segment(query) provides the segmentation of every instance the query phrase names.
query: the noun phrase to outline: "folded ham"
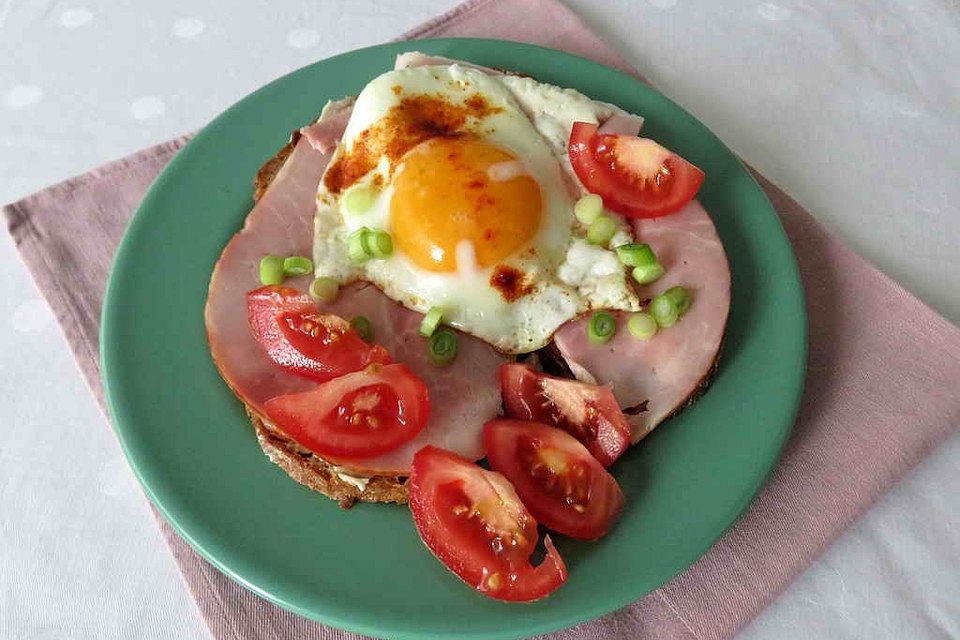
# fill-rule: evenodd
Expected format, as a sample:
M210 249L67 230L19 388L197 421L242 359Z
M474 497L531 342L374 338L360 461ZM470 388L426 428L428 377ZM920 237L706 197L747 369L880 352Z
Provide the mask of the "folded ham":
M587 381L612 385L614 394L621 406L628 410L633 443L639 441L661 422L684 406L709 380L722 342L730 304L730 272L725 252L709 215L696 200L677 213L660 218L635 220L634 225L635 240L651 245L667 272L659 281L638 289L641 299L650 298L675 285L682 285L692 292L692 303L689 309L673 327L662 329L651 339L646 341L635 338L625 329L629 313L615 312L619 329L612 340L602 346L592 345L587 336L588 316L566 324L554 335L555 345L576 376Z
M300 134L314 149L322 154L324 158L322 162L313 165L314 170L322 164L321 177L347 126L354 101L351 97L332 104L325 110L323 117L316 122L300 129ZM319 183L319 178L313 188L315 197L317 187ZM310 236L312 239L312 227Z

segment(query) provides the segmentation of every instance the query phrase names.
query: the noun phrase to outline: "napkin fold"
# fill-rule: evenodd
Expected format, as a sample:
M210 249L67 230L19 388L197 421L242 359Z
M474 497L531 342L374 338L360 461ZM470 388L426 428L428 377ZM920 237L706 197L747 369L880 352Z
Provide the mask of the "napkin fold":
M551 640L624 639L724 639L748 623L890 486L960 425L960 331L831 236L806 210L762 176L755 174L778 212L798 258L809 318L809 354L807 384L796 426L780 462L760 495L739 522L697 563L662 588L609 616L543 637ZM98 356L99 316L108 270L128 221L150 183L189 138L183 136L70 179L3 208L9 229L24 260L54 312L91 387L103 407ZM637 75L569 10L554 0L472 0L400 37L485 37L528 42L568 51ZM158 523L206 623L216 640L267 639L359 640L362 636L326 627L276 607L234 583L202 559L157 515Z

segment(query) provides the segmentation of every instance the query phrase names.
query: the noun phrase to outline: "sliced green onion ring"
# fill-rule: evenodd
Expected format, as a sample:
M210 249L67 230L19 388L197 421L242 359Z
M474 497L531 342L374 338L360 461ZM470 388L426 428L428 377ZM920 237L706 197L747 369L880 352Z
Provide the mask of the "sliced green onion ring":
M679 315L683 315L690 307L692 300L692 296L688 289L682 286L674 286L665 291L663 295L670 297L675 303Z
M441 328L433 333L429 339L427 347L428 356L433 363L438 366L445 366L451 363L457 355L458 349L458 339L456 334L452 330L445 328Z
M363 340L369 342L373 337L373 326L370 320L364 316L355 316L350 322L351 325Z
M264 285L276 285L281 284L284 280L284 260L281 256L267 255L262 258L259 264L259 274L260 282Z
M591 244L597 244L602 246L608 243L617 231L617 223L609 216L600 215L594 220L587 229L587 241Z
M669 327L675 325L680 315L677 304L673 298L664 294L660 294L651 301L649 308L649 312L660 327Z
M660 263L656 262L651 265L644 265L633 267L632 275L637 283L643 285L649 284L657 280L664 275L665 271L664 267Z
M586 225L593 223L595 219L603 213L603 202L601 196L594 194L589 194L580 198L574 205L574 213L577 220Z
M290 256L283 259L283 271L285 276L290 277L305 275L313 272L313 263L310 258L303 256Z
M443 315L442 309L438 307L432 307L423 318L419 330L419 334L423 337L428 338L432 336L439 326Z
M620 260L624 265L636 267L657 264L657 259L656 255L648 244L640 243L630 243L616 247L616 251Z
M343 197L343 205L349 214L354 215L362 214L368 212L372 207L378 196L378 191L373 187L357 185L347 190Z
M592 244L604 246L613 238L617 230L617 226L613 219L605 215L599 215L590 225L587 232L587 240Z
M318 277L314 279L309 288L309 294L316 299L326 302L331 302L337 297L339 290L339 284L335 279L328 277Z
M628 321L627 326L630 333L635 337L642 340L648 340L654 336L658 330L658 323L650 313L640 312L632 315Z
M362 236L362 241L365 249L368 254L375 258L385 258L390 256L393 251L393 245L391 236L387 232L380 230L370 230Z
M591 318L587 328L588 337L591 342L595 344L603 344L609 341L615 334L617 327L615 318L609 313L600 311L594 314Z
M366 234L370 233L370 229L366 227L362 227L351 234L348 238L348 255L350 260L355 263L360 263L369 260L371 256L366 246L365 239Z

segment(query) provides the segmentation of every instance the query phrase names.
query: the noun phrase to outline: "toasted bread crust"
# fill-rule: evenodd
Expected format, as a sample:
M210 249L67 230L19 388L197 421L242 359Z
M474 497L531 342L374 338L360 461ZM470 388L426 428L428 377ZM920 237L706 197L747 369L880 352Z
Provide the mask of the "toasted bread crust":
M363 489L343 479L332 465L315 454L297 444L275 428L271 428L247 407L247 413L256 431L258 441L265 454L294 480L339 502L342 508L350 508L356 501L375 502L404 503L408 501L407 481L399 477L376 476L368 479Z
M255 202L259 201L293 150L300 137L300 131L294 131L291 135L290 141L285 145L259 169L253 181L254 191L253 198Z

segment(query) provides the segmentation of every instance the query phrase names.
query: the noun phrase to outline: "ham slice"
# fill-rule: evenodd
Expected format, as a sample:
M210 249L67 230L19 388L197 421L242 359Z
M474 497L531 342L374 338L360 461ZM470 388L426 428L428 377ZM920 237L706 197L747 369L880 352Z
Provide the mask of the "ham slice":
M675 285L683 285L691 291L694 300L686 313L674 327L663 329L648 341L637 340L624 328L629 314L617 312L619 330L611 341L602 346L592 345L587 336L587 318L578 319L563 326L555 335L555 345L576 376L587 381L612 385L615 397L623 408L637 407L646 403L645 411L628 416L633 442L637 442L692 398L711 373L721 345L730 305L730 272L725 252L710 217L698 202L694 201L677 213L661 218L635 220L634 231L637 241L650 244L667 273L657 282L639 289L640 298L650 298Z
M313 389L316 383L283 371L272 363L252 336L247 320L246 293L260 286L258 266L263 255L311 255L316 192L323 173L345 127L352 101L332 104L318 123L305 128L282 167L248 216L242 229L229 241L213 270L205 312L206 329L213 358L222 376L239 398L255 413L262 417L264 402L272 397ZM499 412L500 402L495 371L507 359L481 340L461 334L457 359L448 367L438 368L428 361L423 340L417 334L421 316L393 302L372 285L357 284L344 288L336 301L324 309L348 318L363 314L374 323L377 341L388 348L396 361L406 363L428 386L432 403L430 423L416 439L398 450L377 458L354 461L338 461L342 468L362 474L406 475L414 453L426 443L445 448L472 459L482 457L481 431L484 423ZM305 291L310 278L289 279L286 284Z
M326 156L331 155L336 148L346 128L352 109L353 99L349 98L331 105L332 109L314 124L300 129L300 133L314 149ZM325 168L329 158L323 160L323 168Z
M273 181L247 217L244 227L227 244L214 268L209 288L205 314L206 329L213 358L224 379L243 402L256 412L262 414L262 403L274 396L308 390L314 387L315 383L284 372L274 365L253 337L247 321L246 293L260 286L258 261L265 255L310 255L312 251L313 212L317 186L329 156L314 149L305 138L301 137ZM306 278L301 278L289 284L303 290Z
M630 136L635 136L639 134L643 123L643 118L620 109L614 105L609 105L613 111L612 115L599 125L598 134L616 134Z

